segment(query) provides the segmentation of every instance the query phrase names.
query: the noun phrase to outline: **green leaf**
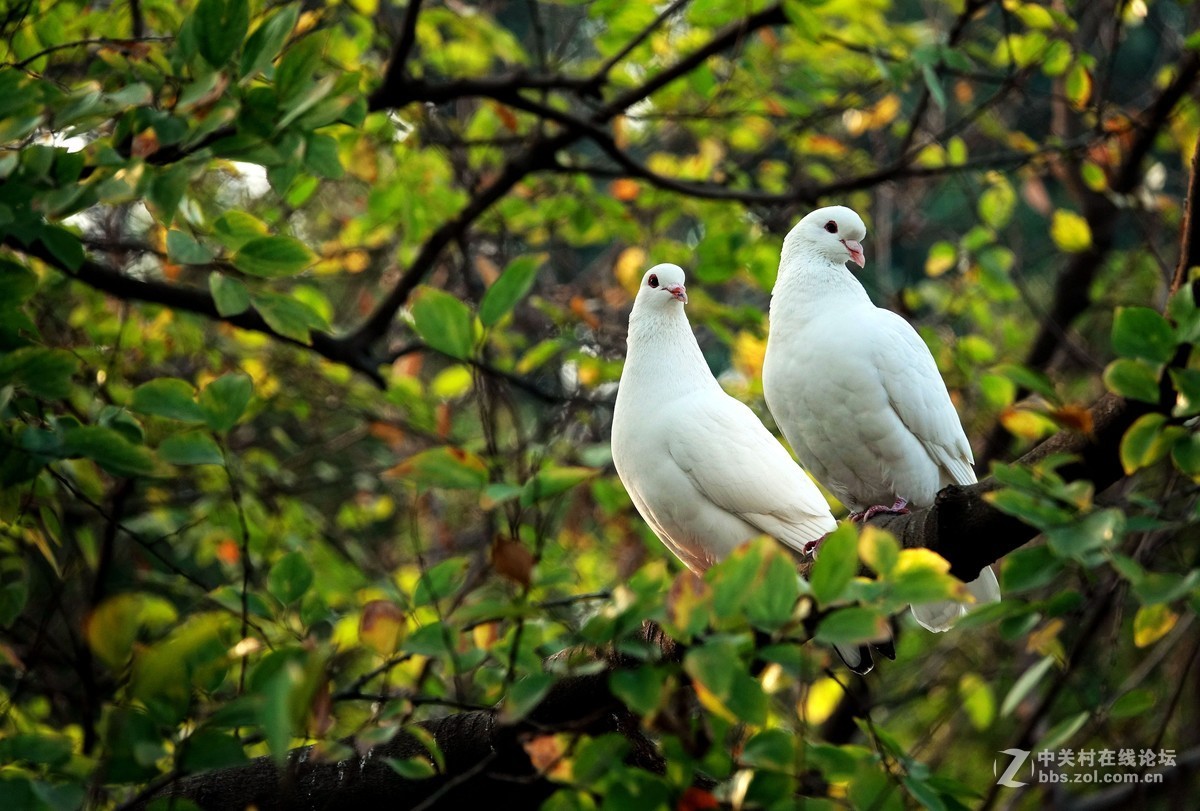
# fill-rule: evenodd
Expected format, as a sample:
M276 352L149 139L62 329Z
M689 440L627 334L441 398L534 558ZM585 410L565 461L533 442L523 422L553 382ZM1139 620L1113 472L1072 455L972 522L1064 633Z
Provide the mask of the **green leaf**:
M631 710L639 716L647 717L657 708L660 703L664 681L664 673L659 669L647 665L640 668L616 670L610 675L609 682L612 692Z
M241 45L249 26L248 0L200 0L193 13L195 38L199 52L209 64L218 69L225 65Z
M112 429L100 426L81 426L69 430L64 437L63 446L64 455L71 457L83 456L92 459L108 472L116 476L132 476L151 475L155 466L153 457L147 449L133 444L120 433Z
M1171 444L1166 433L1163 429L1167 419L1163 414L1152 413L1144 415L1136 420L1125 433L1121 441L1119 452L1121 461L1126 475L1131 475L1138 470L1149 466L1160 460L1169 452Z
M813 594L821 605L828 605L838 600L857 573L859 561L857 551L857 532L854 526L848 523L844 523L823 539L818 548L815 562L810 573L810 586Z
M10 383L25 389L35 396L50 399L64 399L71 393L71 379L78 367L78 360L65 350L53 350L40 347L24 347L0 356L0 387Z
M1103 379L1109 390L1123 397L1156 404L1159 400L1159 379L1162 370L1161 366L1152 365L1141 359L1129 359L1121 358L1110 363L1104 372Z
M1038 745L1038 750L1056 750L1082 728L1091 715L1089 711L1082 711L1059 722L1047 732Z
M158 454L160 458L169 463L177 465L203 465L207 464L224 465L224 460L219 447L208 434L200 431L193 431L170 435L158 445Z
M996 703L991 684L977 673L966 673L960 678L958 687L959 695L964 711L974 728L978 730L983 730L990 727L996 716Z
M767 699L759 683L747 674L736 642L726 637L711 640L689 650L684 659L684 669L692 678L698 699L705 708L728 720L760 724L766 719Z
M324 135L311 135L307 138L304 161L306 166L318 174L333 179L341 178L345 173L339 159L337 141L332 136Z
M452 295L433 288L423 287L416 293L411 308L415 330L430 347L454 358L465 359L470 355L473 341L472 316L465 304Z
M1135 615L1133 623L1133 637L1135 646L1139 648L1147 647L1164 638L1174 627L1179 617L1166 603L1157 603L1150 605L1144 605L1139 608Z
M266 292L252 294L251 299L256 309L270 328L281 335L306 345L311 343L310 330L327 330L329 325L325 319L314 309L294 295L290 295Z
M1112 330L1112 342L1114 350L1121 356L1140 358L1156 363L1167 363L1175 353L1176 344L1175 331L1164 317L1155 310L1144 307L1116 307Z
M405 780L422 780L436 775L437 771L433 764L426 758L420 756L405 759L389 758L385 759L386 764Z
M1011 185L1006 178L999 176L991 184L980 196L978 203L978 212L981 219L989 226L994 229L1000 229L1007 225L1011 218L1017 202L1016 194Z
M554 684L555 678L551 673L533 673L515 682L510 688L504 700L499 717L501 723L510 724L523 718L536 707Z
M1113 547L1120 539L1123 533L1125 521L1124 513L1118 509L1103 509L1094 511L1065 526L1053 528L1048 532L1050 548L1062 556L1085 561L1091 553L1101 549Z
M852 606L835 610L823 618L813 639L826 644L856 644L883 639L887 637L889 630L886 618L875 610L859 606Z
M1156 702L1156 696L1153 691L1145 688L1139 688L1127 692L1114 702L1109 711L1110 718L1128 718L1142 715L1153 707Z
M11 305L15 305L25 301L35 292L38 286L38 277L32 270L16 262L0 257L0 301Z
M1171 450L1172 459L1177 469L1194 480L1200 480L1200 434L1190 433L1179 440L1174 444Z
M755 734L743 747L740 760L744 765L755 768L785 772L793 768L796 755L796 740L793 735L781 729L766 729Z
M242 282L218 272L214 272L209 275L208 282L215 306L219 314L224 317L234 316L246 311L250 307L251 299L249 291Z
M199 772L231 767L247 763L248 759L240 740L231 733L212 729L200 729L187 737L187 745L183 749L182 766L190 772Z
M947 99L939 78L931 65L926 64L922 66L922 76L932 99L937 107L942 110L946 109Z
M203 246L191 235L183 231L172 229L167 232L167 249L168 257L171 261L181 264L203 265L211 262L214 256L211 250Z
M764 570L760 574L757 587L751 593L745 603L745 609L748 619L757 626L768 629L777 629L790 622L800 591L799 580L792 561L785 553L768 555Z
M290 237L278 236L258 237L245 242L233 256L232 261L235 267L248 274L268 278L277 278L295 275L311 265L316 257L304 244Z
M79 270L83 263L85 257L82 244L77 236L72 232L64 228L53 225L43 225L40 234L40 241L66 270L73 272Z
M995 367L995 372L1008 378L1025 390L1039 394L1055 404L1059 403L1060 399L1049 377L1042 372L1019 364L1002 364Z
M256 239L267 236L268 229L265 223L248 213L234 209L226 212L213 223L213 232L215 237L230 250L237 250L247 243Z
M512 310L515 305L528 293L536 279L539 267L544 259L543 255L520 257L510 262L501 275L486 292L480 304L479 317L484 326L492 326Z
M1043 586L1055 579L1062 570L1063 564L1045 544L1015 551L1006 556L1002 562L1003 590L1005 594L1022 592Z
M452 489L482 490L488 479L486 463L476 455L458 447L442 446L420 452L387 471L387 475L409 481L419 486Z
M243 79L268 68L282 48L295 26L300 8L296 5L288 5L259 26L255 30L246 41L241 60L239 74Z
M902 777L902 783L911 796L919 802L922 807L934 811L945 811L946 805L936 790L923 780L918 779L910 774Z
M598 474L595 469L583 467L562 467L550 465L544 468L527 481L521 490L520 501L521 507L527 507L537 502L553 498L561 494Z
M1011 714L1030 691L1037 685L1050 669L1055 661L1048 656L1043 658L1026 670L1017 680L1006 696L1001 705L1001 716L1007 716Z
M1172 412L1173 416L1179 417L1200 414L1200 370L1194 369L1173 369L1168 370L1177 393L1176 404Z
M268 575L268 589L273 596L285 605L293 603L305 594L313 583L314 573L304 555L298 552L291 552L286 554L272 566Z
M199 403L204 413L207 424L213 431L224 432L233 427L241 417L249 403L253 393L253 385L249 376L241 372L227 373L208 384L200 393Z
M135 411L190 423L202 423L206 421L206 414L196 401L194 388L185 381L177 378L163 377L146 382L134 390L130 406Z
M1182 343L1200 343L1200 310L1197 306L1192 291L1192 285L1188 284L1183 286L1171 296L1168 301L1166 311L1169 318L1174 322L1178 341Z

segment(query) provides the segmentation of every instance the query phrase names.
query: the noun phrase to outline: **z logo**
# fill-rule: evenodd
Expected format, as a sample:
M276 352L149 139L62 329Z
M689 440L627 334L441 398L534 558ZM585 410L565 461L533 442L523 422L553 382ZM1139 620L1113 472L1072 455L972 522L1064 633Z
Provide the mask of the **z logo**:
M1001 754L1006 754L1012 757L1012 761L1004 772L1000 775L996 781L998 785L1015 788L1023 786L1027 783L1012 779L1017 773L1030 755L1030 751L1013 748L1001 750ZM995 774L997 769L996 760L993 764L993 773Z

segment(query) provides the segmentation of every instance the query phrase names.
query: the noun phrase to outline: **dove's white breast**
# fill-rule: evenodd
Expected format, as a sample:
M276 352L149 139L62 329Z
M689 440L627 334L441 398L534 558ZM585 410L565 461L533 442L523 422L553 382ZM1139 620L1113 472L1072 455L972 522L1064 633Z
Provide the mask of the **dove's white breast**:
M803 465L852 509L859 510L878 504L890 504L899 496L918 506L929 504L945 484L975 481L970 466L970 449L934 361L918 335L902 318L868 303L810 311L805 318L792 319L769 341L764 370L764 384L768 405Z

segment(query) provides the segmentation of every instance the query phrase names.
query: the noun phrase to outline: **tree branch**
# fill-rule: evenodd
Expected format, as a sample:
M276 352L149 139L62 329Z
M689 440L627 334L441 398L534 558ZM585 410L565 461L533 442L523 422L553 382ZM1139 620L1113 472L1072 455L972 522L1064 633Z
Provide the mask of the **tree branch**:
M28 246L18 245L10 235L1 244L11 249L36 258L74 279L102 292L123 300L138 301L165 306L175 310L201 315L213 320L267 335L277 340L311 350L330 361L344 365L366 376L382 389L384 381L374 360L350 341L321 332L311 332L309 345L278 333L253 309L228 317L220 314L211 296L202 291L177 285L137 279L86 258L74 272L66 267L39 241Z

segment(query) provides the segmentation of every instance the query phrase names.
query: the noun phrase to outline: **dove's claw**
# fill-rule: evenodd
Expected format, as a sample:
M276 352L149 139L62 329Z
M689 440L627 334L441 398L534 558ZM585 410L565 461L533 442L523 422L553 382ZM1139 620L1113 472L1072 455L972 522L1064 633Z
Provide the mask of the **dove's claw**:
M808 542L802 545L802 553L803 555L815 558L817 550L828 533Z
M868 521L876 515L883 514L906 514L910 512L907 507L907 500L899 496L891 506L877 505L871 507L861 513L851 513L850 520L864 523Z

